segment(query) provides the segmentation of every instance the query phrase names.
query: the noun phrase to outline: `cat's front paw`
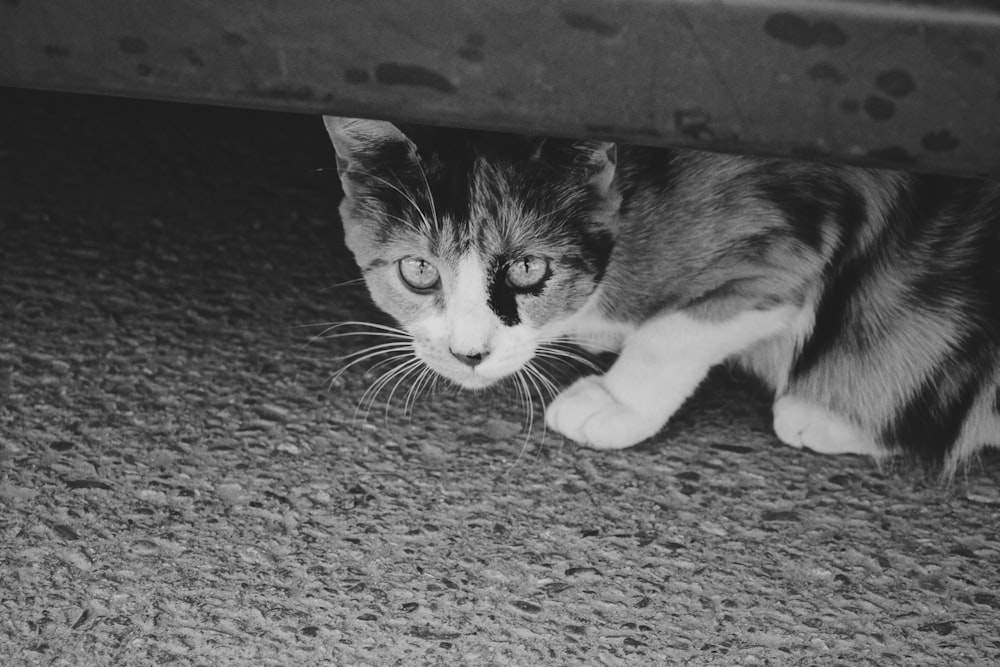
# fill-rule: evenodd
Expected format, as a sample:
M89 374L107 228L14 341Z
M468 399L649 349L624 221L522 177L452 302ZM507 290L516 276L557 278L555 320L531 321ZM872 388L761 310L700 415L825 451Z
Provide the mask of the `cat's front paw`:
M546 410L546 422L548 426L578 443L598 449L621 449L634 445L655 434L664 425L662 420L641 413L619 402L606 388L601 376L589 376L579 380L557 396Z

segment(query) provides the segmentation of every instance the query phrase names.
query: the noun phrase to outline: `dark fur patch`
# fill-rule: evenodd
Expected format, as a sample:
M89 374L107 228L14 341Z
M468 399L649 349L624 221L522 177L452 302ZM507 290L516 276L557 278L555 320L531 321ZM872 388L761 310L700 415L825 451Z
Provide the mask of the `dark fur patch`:
M842 232L842 242L829 261L827 278L816 312L815 326L795 361L791 377L800 377L811 371L828 352L848 342L856 352L868 348L870 329L850 321L852 312L858 318L864 318L865 300L861 291L874 282L877 272L890 270L896 263L908 261L901 252L921 234L921 216L937 214L943 201L947 198L945 194L918 180L913 180L906 188L897 193L896 200L884 220L877 219L878 211L863 211L862 216L855 220L845 214L838 217ZM871 248L857 248L857 229L862 224L877 232Z
M932 377L926 379L906 404L901 407L894 420L882 433L883 440L898 447L920 460L936 464L943 462L955 443L983 384L982 370L993 366L993 351L983 347L980 340L974 338L965 341L955 353L938 365Z
M823 357L842 342L843 334L842 326L847 316L849 306L856 297L856 293L869 267L864 260L856 260L830 270L830 275L817 306L813 330L803 345L793 364L790 374L791 379L803 377L814 369Z
M514 326L520 323L516 292L506 285L506 268L501 265L494 265L489 271L488 305L505 326Z
M768 164L766 169L759 170L752 175L760 197L781 212L788 222L791 233L802 242L815 251L821 251L824 239L823 228L832 224L840 228L842 234L854 229L862 220L865 213L865 203L862 195L851 187L826 173L826 169L816 167L806 170L799 164L778 162Z

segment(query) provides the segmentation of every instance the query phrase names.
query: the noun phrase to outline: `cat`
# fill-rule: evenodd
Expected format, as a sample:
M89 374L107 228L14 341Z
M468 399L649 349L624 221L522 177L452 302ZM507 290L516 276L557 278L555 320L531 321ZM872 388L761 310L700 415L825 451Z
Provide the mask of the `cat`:
M561 340L619 353L607 373L580 378L549 402L546 425L582 445L603 449L628 448L658 433L714 366L731 360L761 378L774 391L773 427L779 441L827 454L908 455L952 473L986 447L1000 445L1000 185L991 181L780 159L454 129L398 126L386 121L324 116L344 192L340 210L346 237L375 303L399 322L408 339L405 345L429 369L466 388L483 388L530 368L532 358Z

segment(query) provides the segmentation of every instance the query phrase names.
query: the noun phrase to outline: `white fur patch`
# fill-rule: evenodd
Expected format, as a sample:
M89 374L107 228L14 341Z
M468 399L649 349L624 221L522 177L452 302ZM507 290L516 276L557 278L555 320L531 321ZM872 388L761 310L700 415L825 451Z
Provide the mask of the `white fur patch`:
M778 438L787 445L798 448L803 447L822 454L859 454L877 456L881 453L879 447L863 432L845 419L819 406L814 405L792 396L783 396L776 401L773 407L774 431Z
M779 394L785 391L795 355L814 328L816 313L815 301L811 300L800 308L791 319L785 332L780 335L762 339L759 343L752 345L738 356L738 361L741 366L760 378Z
M765 311L748 311L721 323L699 320L681 312L668 313L648 320L626 339L620 357L604 377L584 378L556 397L547 410L546 419L550 427L579 442L598 448L623 448L636 444L660 429L691 394L712 367L753 344L787 330L799 309L787 306Z
M471 354L488 352L494 331L498 324L498 320L487 304L487 280L486 269L476 253L468 253L462 257L458 263L451 292L447 297L446 316L448 327L448 342L451 349L458 353Z

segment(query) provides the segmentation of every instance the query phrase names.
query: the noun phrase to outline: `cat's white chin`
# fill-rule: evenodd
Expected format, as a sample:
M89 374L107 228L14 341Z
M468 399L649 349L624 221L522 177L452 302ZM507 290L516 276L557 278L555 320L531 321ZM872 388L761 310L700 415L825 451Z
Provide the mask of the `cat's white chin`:
M454 368L446 371L439 369L435 369L439 374L465 389L477 390L487 388L496 384L511 374L509 373L503 373L498 375L481 373L479 370L469 370L465 372L460 371L456 372Z
M452 377L451 379L465 389L471 389L473 390L484 389L497 383L502 378L489 378L476 375L470 377L456 378Z

